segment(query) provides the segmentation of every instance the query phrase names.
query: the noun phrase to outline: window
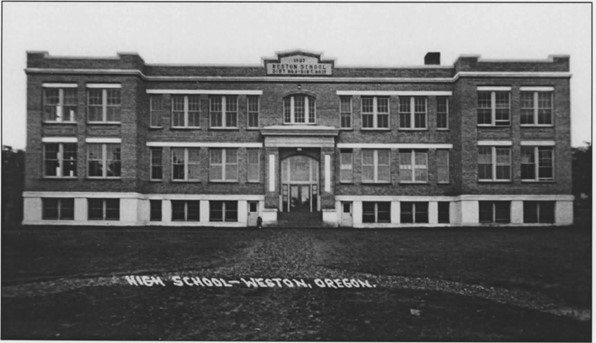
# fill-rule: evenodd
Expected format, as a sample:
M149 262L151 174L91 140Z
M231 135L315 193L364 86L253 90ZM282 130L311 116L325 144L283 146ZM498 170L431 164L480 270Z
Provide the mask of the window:
M479 219L480 223L510 223L510 201L479 201Z
M449 129L449 97L436 97L437 105L437 129Z
M389 97L362 97L362 128L367 129L389 129Z
M210 222L238 222L238 201L210 201Z
M119 144L88 144L88 177L111 178L116 178L121 176L121 149Z
M163 171L162 152L162 148L150 148L150 180L161 180L163 176Z
M236 181L238 180L237 165L237 149L210 149L209 151L210 155L209 162L210 163L209 180L217 182Z
M450 183L449 162L449 150L436 150L437 166L437 183Z
M523 201L523 213L524 223L555 223L555 201Z
M247 149L247 178L248 182L260 182L260 166L259 168L260 160L260 149Z
M248 96L247 99L247 110L248 108L247 114L248 116L247 121L248 119L247 127L250 128L258 128L259 126L259 97L257 96Z
M426 97L399 97L399 129L426 129L427 99Z
M177 95L172 97L172 128L195 128L200 127L200 97L197 95Z
M237 128L237 96L231 95L225 96L209 96L210 106L210 127L215 128Z
M172 221L200 221L200 200L171 200L172 208Z
M401 202L401 223L428 223L428 202Z
M284 124L314 124L316 121L315 98L307 95L294 95L284 98Z
M171 148L172 160L172 181L196 181L200 180L200 148Z
M42 219L49 220L74 220L74 198L42 198Z
M509 91L478 91L478 97L477 122L479 126L510 126L510 95Z
M340 96L340 128L351 128L352 126L352 98L349 96Z
M150 221L161 221L162 219L162 201L160 200L150 200Z
M346 149L342 149L340 152L340 182L345 183L353 183L353 153L351 149L350 150ZM374 161L374 156L373 159Z
M120 199L88 199L88 220L120 220Z
M77 177L77 143L44 143L44 177Z
M103 122L108 123L116 123L121 121L121 91L118 85L118 88L90 88L87 90L88 102L88 121L92 123L99 123Z
M77 108L77 87L72 88L44 88L44 95L43 99L44 103L43 110L44 108L44 121L53 122L74 122Z
M478 149L478 177L479 181L507 181L511 180L511 149L508 147L501 147L479 146Z
M450 221L450 202L438 202L438 223L449 223Z
M362 182L377 183L390 183L390 150L362 150Z
M161 127L161 112L163 109L163 99L162 95L151 95L150 98L150 127Z
M399 150L400 162L400 182L405 183L416 183L414 182L423 183L428 182L428 155L427 151L419 150Z
M542 125L549 126L553 124L552 118L553 106L553 93L551 92L540 91L532 92L523 91L520 93L521 97L521 110L520 121L521 125Z
M391 202L362 202L363 209L362 222L365 223L391 223Z
M521 163L521 178L525 181L549 181L554 180L554 151L552 147L541 147L521 146L521 152L522 156Z

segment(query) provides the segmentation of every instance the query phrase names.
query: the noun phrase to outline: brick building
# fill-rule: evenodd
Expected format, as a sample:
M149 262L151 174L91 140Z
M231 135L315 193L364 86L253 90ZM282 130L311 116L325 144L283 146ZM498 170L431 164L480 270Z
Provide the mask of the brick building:
M259 216L265 225L318 224L322 226L365 227L492 225L566 225L572 223L569 56L554 56L538 61L492 61L473 56L459 57L453 65L441 65L439 53L427 53L423 65L399 67L343 67L307 51L282 52L253 66L168 65L148 64L136 53L122 53L110 58L54 57L45 52L27 53L27 138L24 224L227 226L254 226Z

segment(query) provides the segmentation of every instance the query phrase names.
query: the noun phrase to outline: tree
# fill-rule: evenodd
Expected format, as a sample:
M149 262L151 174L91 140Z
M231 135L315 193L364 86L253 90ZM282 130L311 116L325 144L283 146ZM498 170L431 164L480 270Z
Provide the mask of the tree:
M583 204L591 207L592 195L592 148L590 143L587 143L587 146L572 149L572 188L578 204Z

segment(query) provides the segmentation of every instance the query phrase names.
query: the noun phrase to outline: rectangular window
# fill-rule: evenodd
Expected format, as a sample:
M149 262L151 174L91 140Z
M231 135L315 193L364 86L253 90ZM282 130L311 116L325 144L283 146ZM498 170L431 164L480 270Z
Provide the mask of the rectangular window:
M171 148L172 162L172 181L200 181L200 148Z
M362 183L390 183L390 150L386 149L382 150L372 150L364 149L362 152Z
M209 152L210 155L209 160L209 180L213 182L229 182L238 181L237 164L237 149L210 149Z
M77 108L77 87L72 88L44 88L44 94L43 99L44 103L43 107L44 111L44 121L53 122L74 122Z
M555 201L523 201L523 213L524 223L555 223Z
M161 95L151 95L150 98L150 127L161 127L161 112L163 109L163 96Z
M215 128L237 128L237 96L231 95L224 96L209 96L210 106L210 127Z
M400 202L401 212L401 223L428 223L428 202Z
M405 183L424 183L428 182L428 152L424 150L399 150L400 170L400 182Z
M478 91L477 125L482 126L510 126L510 91Z
M238 201L210 201L210 222L238 222Z
M340 128L352 128L352 97L348 96L340 96Z
M427 125L427 97L399 97L399 129L426 129Z
M47 220L74 220L74 198L42 198L42 219Z
M120 220L120 199L88 199L88 220Z
M362 220L363 223L391 223L391 202L363 202L362 205L363 209Z
M77 143L44 143L44 177L77 177Z
M554 180L554 149L551 147L540 147L522 146L521 151L522 156L521 161L521 178L525 181L550 181Z
M501 147L479 146L478 149L478 181L507 181L511 180L511 149L508 147Z
M540 125L549 126L553 124L552 116L553 108L553 95L552 91L537 91L533 92L523 91L520 94L521 99L520 120L521 125L531 126Z
M87 88L88 106L88 121L91 123L97 122L114 123L120 122L121 118L121 88Z
M161 180L163 176L163 171L162 152L162 148L150 148L150 180Z
M150 200L150 221L161 221L162 219L162 201L160 200Z
M511 201L479 201L479 219L480 223L510 223L510 213Z
M248 182L260 182L260 149L247 149L247 178Z
M448 129L449 127L449 98L447 97L438 97L436 98L437 102L437 129Z
M200 221L200 200L171 200L172 212L172 221Z
M258 128L259 126L259 97L257 96L247 96L247 117L248 115L247 121L248 119L247 126L249 128Z
M346 149L342 149L340 152L340 182L345 183L353 183L353 153L351 149L350 150Z
M121 149L119 144L87 144L88 152L88 177L105 178L119 178L121 175Z
M200 97L197 95L176 95L172 97L172 105L171 109L172 113L172 127L177 128L196 128L200 127Z
M389 128L389 97L362 97L362 128L377 129L385 129Z
M437 183L450 183L449 162L449 150L442 150L438 149L440 150L436 150L437 166Z
M438 202L438 223L450 223L450 202Z

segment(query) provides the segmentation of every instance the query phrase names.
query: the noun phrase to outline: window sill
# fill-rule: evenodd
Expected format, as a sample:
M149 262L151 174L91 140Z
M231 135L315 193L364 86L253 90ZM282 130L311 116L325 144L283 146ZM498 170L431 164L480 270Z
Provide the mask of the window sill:
M399 181L399 184L405 184L422 185L429 184L429 182L427 181Z
M303 122L305 123L297 122L292 123L290 122L284 122L283 125L292 126L305 126L303 125L315 126L318 124L316 123L311 123Z
M361 131L391 131L391 128L361 128Z
M237 180L209 180L209 183L212 184L228 184L239 183L239 181Z
M152 130L157 130L162 129L165 127L161 126L149 126L149 129Z
M437 182L437 185L449 185L452 183L450 182Z
M122 180L122 178L120 177L93 177L89 176L85 178L89 180Z
M447 132L451 130L448 128L436 128L436 132L437 131Z
M149 182L156 183L160 183L164 181L161 179L150 179Z
M339 130L344 131L354 131L354 128L350 127L349 128L347 127L344 128L340 127Z
M364 185L391 185L391 182L389 181L380 182L366 181L362 181L361 184Z
M340 181L339 184L342 185L352 185L355 183L352 181Z
M67 122L61 121L43 121L43 124L56 125L75 125L78 123L75 121L65 121Z
M88 125L121 125L121 122L87 122Z
M512 183L512 180L478 180L478 183Z
M430 129L426 128L398 128L398 131L427 131Z
M552 128L555 126L552 124L520 124L520 127L525 128Z
M505 125L488 125L478 124L477 127L480 128L499 128L497 129L511 128L511 124Z
M226 131L238 131L239 129L239 127L209 127L209 130Z
M42 179L49 180L75 180L79 178L76 176L43 176Z
M262 182L260 181L248 181L245 183L250 184L259 184Z
M170 130L199 130L202 128L200 127L170 127Z
M197 183L201 181L197 179L195 180L171 180L171 182L176 183Z
M261 129L258 127L247 127L246 130L249 131L258 131Z

